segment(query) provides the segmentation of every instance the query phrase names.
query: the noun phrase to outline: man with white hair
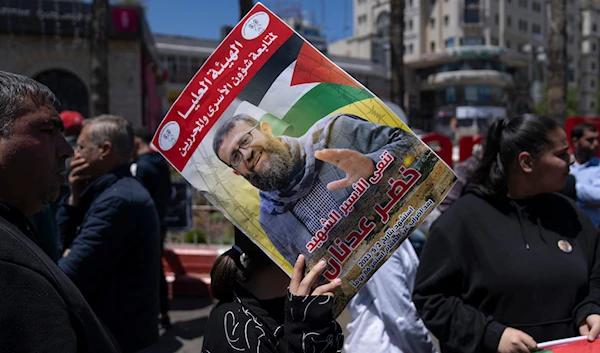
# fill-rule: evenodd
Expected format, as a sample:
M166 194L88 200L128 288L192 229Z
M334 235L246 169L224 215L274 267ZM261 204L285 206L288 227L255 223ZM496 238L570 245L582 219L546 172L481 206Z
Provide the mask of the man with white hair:
M67 255L59 261L59 266L78 287L96 313L113 333L124 352L135 352L155 342L158 338L158 304L160 245L158 213L147 190L130 175L129 163L133 154L134 139L131 125L123 118L110 115L104 115L86 121L78 139L69 179L71 194L61 205L57 213L57 221L64 248Z

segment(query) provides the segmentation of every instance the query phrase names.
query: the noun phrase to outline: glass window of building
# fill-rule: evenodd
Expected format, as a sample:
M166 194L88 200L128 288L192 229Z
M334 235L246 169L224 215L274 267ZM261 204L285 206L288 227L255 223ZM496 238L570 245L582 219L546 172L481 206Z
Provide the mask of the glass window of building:
M390 18L389 13L387 12L382 12L378 17L376 23L376 30L377 36L384 38L389 36Z
M431 41L430 46L431 52L434 52L435 50L435 41Z
M447 27L448 27L449 23L449 17L450 16L446 15L444 17L444 26Z

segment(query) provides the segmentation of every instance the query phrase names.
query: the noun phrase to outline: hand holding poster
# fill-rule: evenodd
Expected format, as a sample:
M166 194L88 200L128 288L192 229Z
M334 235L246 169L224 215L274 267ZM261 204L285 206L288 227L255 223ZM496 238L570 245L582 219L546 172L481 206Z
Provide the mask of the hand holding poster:
M339 313L350 299L443 198L457 179L452 171L423 143L372 93L334 64L261 4L257 4L231 32L191 80L168 112L153 140L154 145L182 175L289 274L299 254L304 254L309 269L323 258L329 266L318 284L337 278L342 278L342 286L336 293L335 313Z

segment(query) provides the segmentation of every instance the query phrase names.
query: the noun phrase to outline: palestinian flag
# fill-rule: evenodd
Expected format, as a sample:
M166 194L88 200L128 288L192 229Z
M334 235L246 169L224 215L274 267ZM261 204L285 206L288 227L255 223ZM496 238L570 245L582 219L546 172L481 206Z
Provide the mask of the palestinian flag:
M577 337L543 343L538 345L540 349L539 353L600 353L600 339L596 339L594 342L590 342L587 340L587 336L580 336L582 337Z

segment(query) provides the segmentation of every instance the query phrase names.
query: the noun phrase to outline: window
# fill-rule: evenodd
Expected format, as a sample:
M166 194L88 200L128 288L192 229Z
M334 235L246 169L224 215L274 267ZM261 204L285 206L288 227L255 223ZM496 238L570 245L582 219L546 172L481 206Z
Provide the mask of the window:
M506 48L510 48L509 49L511 48L510 41L507 40L506 43Z
M409 0L408 5L410 7L414 6L413 5L413 0Z
M411 18L408 23L408 29L412 31L413 29L413 21Z
M431 52L434 52L435 50L435 41L432 41L430 44Z
M597 25L594 23L592 26L592 31L595 32L597 31Z
M536 24L532 24L532 33L537 34L541 34L541 26Z
M540 13L541 11L541 6L540 2L536 1L535 0L532 4L532 8L534 12Z
M526 32L527 32L528 28L528 24L527 21L523 20L519 20L518 22L518 26L519 30Z
M495 16L495 24L498 25L499 25L499 16L497 13Z
M383 12L378 16L376 24L376 33L378 37L384 38L389 36L390 17L388 12Z
M596 84L596 81L593 79L591 79L590 82L591 87L594 88L595 88Z
M592 43L591 49L592 47L592 52L596 52L596 43Z
M525 8L529 7L528 6L528 1L526 0L519 0L519 6Z
M468 102L477 102L478 94L477 86L465 86L465 100Z
M445 40L445 47L447 48L454 47L455 43L455 41L454 37L450 37Z
M413 52L413 46L412 42L409 46L409 53L412 54Z
M367 15L360 15L358 18L358 23L361 24L365 23L367 20Z
M507 27L511 27L512 21L512 20L511 16L507 16L506 23Z
M596 67L596 66L595 62L591 62L591 70L595 71Z
M448 27L449 23L449 17L450 16L446 15L444 17L444 23L445 27Z
M430 4L433 5L435 5L436 1L437 0L430 0Z
M430 18L429 22L432 29L435 28L435 18L431 17L433 18Z
M497 46L499 45L499 41L497 37L493 37L492 35L491 40L491 44Z

